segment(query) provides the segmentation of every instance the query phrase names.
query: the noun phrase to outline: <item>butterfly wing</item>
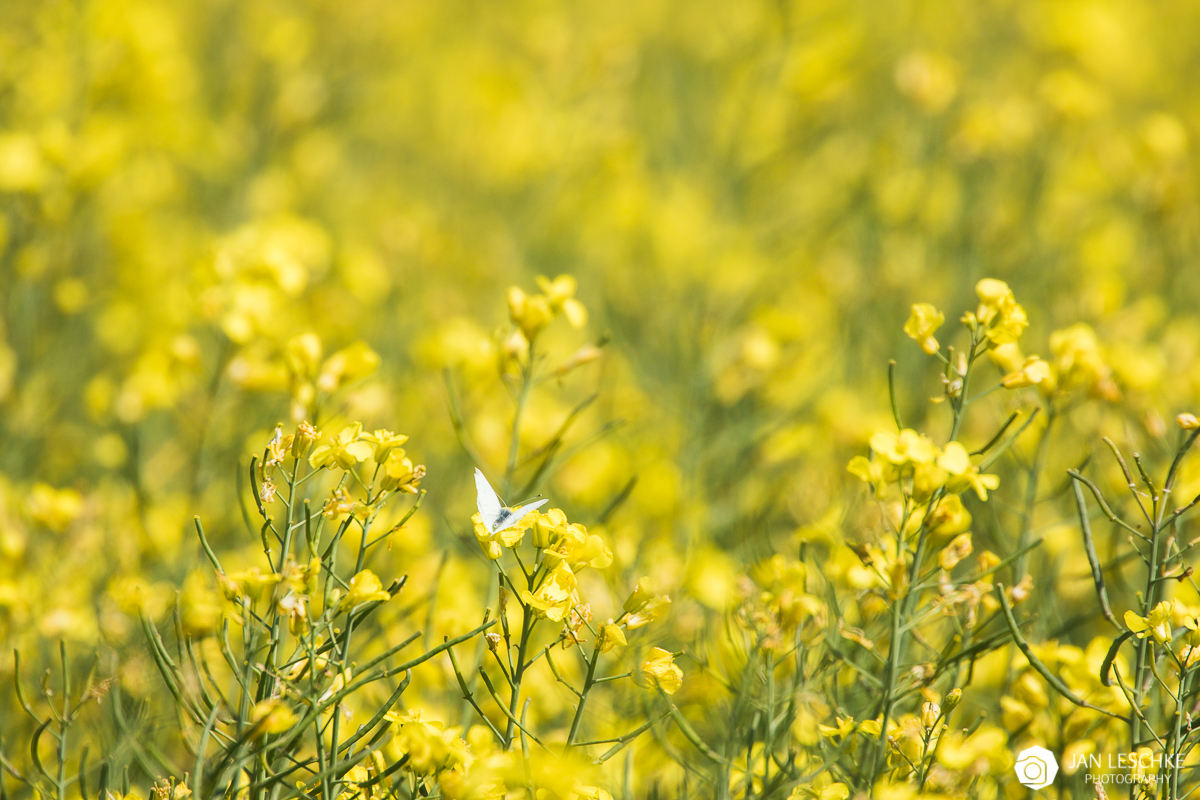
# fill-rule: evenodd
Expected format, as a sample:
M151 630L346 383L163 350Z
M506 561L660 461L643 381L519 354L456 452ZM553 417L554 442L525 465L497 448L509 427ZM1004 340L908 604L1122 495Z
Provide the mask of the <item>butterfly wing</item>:
M504 509L508 516L503 527L507 527L520 521L524 516L545 504L549 500L544 498L513 509Z
M475 472L475 480L477 491L477 507L483 522L490 532L495 533L495 527L503 517L503 507L499 498L481 471L477 468Z

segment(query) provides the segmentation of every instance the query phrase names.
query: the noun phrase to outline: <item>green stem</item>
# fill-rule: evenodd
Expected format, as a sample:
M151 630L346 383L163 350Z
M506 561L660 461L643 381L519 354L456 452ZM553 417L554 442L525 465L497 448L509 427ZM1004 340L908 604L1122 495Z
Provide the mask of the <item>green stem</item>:
M509 705L506 714L508 718L505 734L505 747L511 746L515 733L517 713L519 706L521 685L525 671L528 665L526 661L526 654L529 641L535 622L534 616L530 608L522 604L522 631L518 649L517 658L513 671Z
M580 696L570 729L566 745L568 750L573 746L583 718L586 705L591 690L595 684L595 675L600 653L599 641L597 640L596 645L593 650L592 656L588 664L588 669L583 689Z
M868 796L872 795L879 772L881 755L885 766L888 737L887 726L893 714L901 666L906 654L908 619L920 593L919 584L921 567L927 546L928 518L944 496L944 488L937 491L928 502L926 516L919 531L913 562L909 569L908 582L904 593L892 605L891 636L883 691L881 727L877 746L873 753L869 777ZM973 335L958 397L952 401L953 417L949 441L956 441L964 419L972 369L978 354L978 342ZM904 536L910 512L907 508L897 532L897 558L903 558L905 551Z
M1030 469L1027 482L1021 528L1018 536L1017 547L1018 551L1024 550L1028 543L1033 528L1033 516L1037 500L1037 491L1041 473L1044 467L1052 427L1056 418L1056 411L1051 404L1047 409L1047 422L1038 443L1034 461ZM1015 582L1019 582L1025 575L1027 570L1027 560L1024 554L1014 564Z

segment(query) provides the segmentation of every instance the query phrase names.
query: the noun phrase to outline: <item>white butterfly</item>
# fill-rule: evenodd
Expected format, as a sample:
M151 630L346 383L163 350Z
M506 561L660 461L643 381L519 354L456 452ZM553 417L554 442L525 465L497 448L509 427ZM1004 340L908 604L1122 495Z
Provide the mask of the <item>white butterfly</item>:
M477 506L483 523L490 533L494 534L507 529L519 522L522 517L546 503L549 499L541 499L516 508L509 508L504 505L481 471L477 468L474 473L477 490Z

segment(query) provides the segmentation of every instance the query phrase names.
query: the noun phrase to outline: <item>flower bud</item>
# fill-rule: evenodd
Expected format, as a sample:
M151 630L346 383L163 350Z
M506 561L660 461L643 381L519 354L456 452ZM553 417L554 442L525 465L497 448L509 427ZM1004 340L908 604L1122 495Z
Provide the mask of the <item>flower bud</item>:
M623 610L627 613L632 613L637 611L643 607L654 595L647 587L648 578L642 578L638 583L634 590L626 600L623 606Z
M941 710L937 703L931 702L927 702L923 704L921 717L923 726L927 729L932 729L936 724L941 715Z
M531 528L532 538L532 544L537 548L546 549L552 547L559 535L557 530L561 514L553 517L548 514L537 513L533 515L534 521Z
M313 445L320 437L319 431L312 425L306 421L301 421L298 426L292 440L291 449L293 457L298 458L303 458L307 456Z

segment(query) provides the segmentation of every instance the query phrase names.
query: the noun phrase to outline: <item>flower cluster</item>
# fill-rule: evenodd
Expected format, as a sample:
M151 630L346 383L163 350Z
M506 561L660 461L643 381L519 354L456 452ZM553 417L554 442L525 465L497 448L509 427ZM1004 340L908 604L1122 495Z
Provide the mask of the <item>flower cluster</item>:
M560 315L564 316L573 328L581 328L587 323L587 309L575 297L577 282L572 275L561 275L552 280L539 276L537 282L541 293L530 295L517 286L509 287L507 297L510 316L520 335L526 343L533 342L541 331ZM514 349L519 349L519 343L509 342L507 346Z
M946 493L954 495L971 490L983 501L988 500L988 491L999 487L999 476L981 472L963 444L954 440L941 449L925 436L912 429L905 429L895 434L888 431L879 431L871 437L872 458L857 456L849 462L848 470L872 487L877 497L886 498L889 486L900 485L904 494L919 503L927 503L935 494Z

